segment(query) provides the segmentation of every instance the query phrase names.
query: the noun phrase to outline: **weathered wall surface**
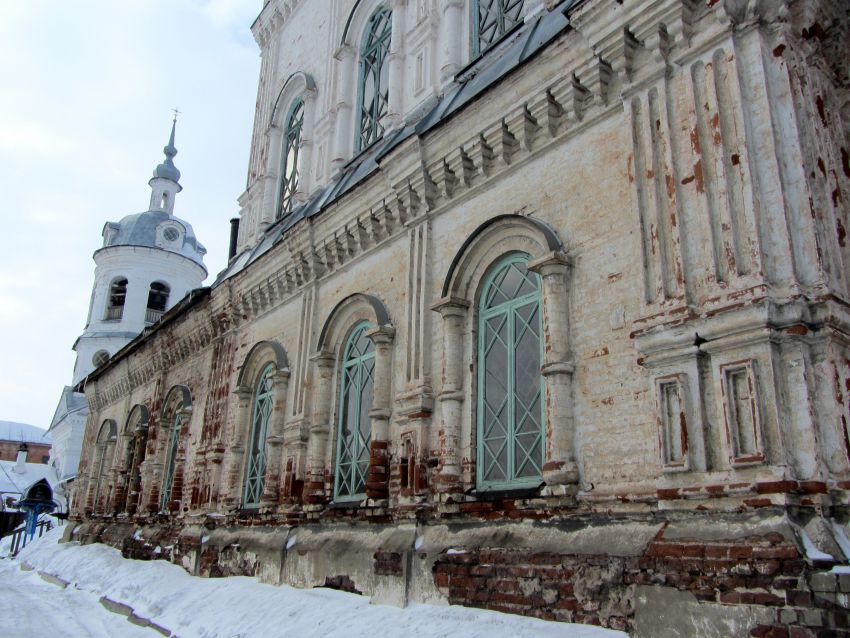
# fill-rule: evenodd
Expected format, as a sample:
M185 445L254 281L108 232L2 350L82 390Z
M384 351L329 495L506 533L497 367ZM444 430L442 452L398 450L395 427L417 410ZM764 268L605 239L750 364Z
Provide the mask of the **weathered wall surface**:
M284 232L245 209L242 246L261 241L255 258L243 252L229 277L168 314L157 327L114 359L86 387L91 413L78 485L77 538L114 543L135 558L164 555L200 575L254 574L269 582L344 588L400 605L410 600L467 604L555 619L599 623L649 636L813 635L847 626L845 582L826 569L849 558L847 492L850 487L850 372L846 234L850 180L846 73L848 14L841 2L587 2L568 10L570 25L547 46L456 114L392 147L360 182ZM544 453L538 484L488 492L479 479L478 316L483 286L502 256L523 253L540 281ZM368 320L375 356L365 497L356 501L334 498L342 351L353 326ZM266 440L266 467L259 503L247 503L245 487L257 382L270 369L274 402ZM280 73L296 56L263 65L257 126L261 133L285 80ZM339 59L319 75L316 117L334 102L330 81ZM295 8L267 28L308 30L310 14ZM673 600L689 609L690 627L664 610ZM252 165L262 166L267 139L256 133ZM269 39L261 38L264 56L281 57ZM318 32L335 29L337 15L316 25Z

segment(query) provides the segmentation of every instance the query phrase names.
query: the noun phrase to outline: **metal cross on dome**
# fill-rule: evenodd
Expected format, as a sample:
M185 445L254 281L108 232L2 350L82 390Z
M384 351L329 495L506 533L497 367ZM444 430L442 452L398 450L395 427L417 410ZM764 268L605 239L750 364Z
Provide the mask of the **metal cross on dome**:
M181 113L176 106L175 108L171 109L174 114L174 121L175 123L177 118Z

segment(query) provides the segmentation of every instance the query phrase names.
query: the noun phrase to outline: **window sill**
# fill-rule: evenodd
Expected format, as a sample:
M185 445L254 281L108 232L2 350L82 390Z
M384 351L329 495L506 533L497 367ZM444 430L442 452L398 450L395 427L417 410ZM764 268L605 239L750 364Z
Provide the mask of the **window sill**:
M491 500L532 498L540 495L540 491L546 484L544 481L536 484L528 486L502 487L487 488L481 489L474 488L466 493L479 500L486 501Z

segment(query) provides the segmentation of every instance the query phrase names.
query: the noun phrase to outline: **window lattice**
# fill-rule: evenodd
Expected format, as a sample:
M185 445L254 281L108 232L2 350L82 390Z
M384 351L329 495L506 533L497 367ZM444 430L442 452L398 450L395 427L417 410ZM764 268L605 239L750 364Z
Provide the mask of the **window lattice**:
M541 363L541 336L540 289L538 275L528 271L526 257L517 255L507 259L493 275L485 288L479 313L477 470L479 487L510 486L536 483L542 475L544 446Z
M273 365L269 364L265 369L262 374L255 392L254 406L250 439L246 465L246 472L244 496L244 506L258 506L263 490L266 465L266 442L273 406Z
M175 418L169 433L169 435L164 478L160 498L160 509L165 511L170 500L174 481L176 466L176 458L179 440L180 431L182 426L182 417L178 413Z
M474 54L481 54L494 44L506 33L523 20L522 16L524 0L479 0L473 3L474 11L474 23L476 30L473 40Z
M359 116L357 150L365 149L380 138L385 132L380 120L388 113L389 66L387 59L390 50L391 28L391 10L383 8L379 10L370 18L361 52Z
M301 138L304 119L304 102L299 99L293 104L286 122L281 153L279 200L278 217L283 217L292 211L296 203L295 194L298 188L299 180L298 162L301 144Z
M363 323L357 327L347 343L343 360L340 393L334 498L339 500L358 499L364 495L369 464L369 449L371 437L371 421L368 413L372 405L375 361L374 343L365 335L371 324Z

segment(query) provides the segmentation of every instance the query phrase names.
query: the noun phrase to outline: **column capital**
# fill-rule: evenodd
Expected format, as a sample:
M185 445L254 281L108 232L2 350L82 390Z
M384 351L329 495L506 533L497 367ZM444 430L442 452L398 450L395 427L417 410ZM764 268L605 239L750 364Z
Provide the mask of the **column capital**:
M453 316L465 317L471 303L465 299L449 296L440 299L431 305L431 310L438 312L445 318Z
M346 44L341 44L333 53L333 57L338 60L342 61L346 59L354 59L356 51L354 47L350 45Z
M276 385L279 383L286 383L289 381L291 374L289 369L285 369L281 370L275 370L271 376L273 384Z
M317 366L322 368L333 367L335 360L334 354L331 351L323 350L313 353L308 359Z
M559 251L552 251L528 262L528 269L544 277L549 275L567 273L573 262L566 253Z
M241 400L246 400L250 399L253 394L253 390L250 386L240 385L233 390L233 394L234 394Z
M380 345L391 344L394 338L395 330L392 326L388 325L378 326L365 332L365 336L373 341L374 345Z

